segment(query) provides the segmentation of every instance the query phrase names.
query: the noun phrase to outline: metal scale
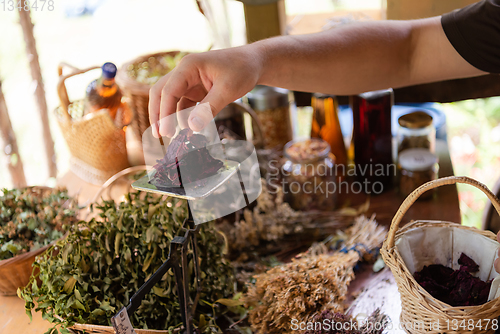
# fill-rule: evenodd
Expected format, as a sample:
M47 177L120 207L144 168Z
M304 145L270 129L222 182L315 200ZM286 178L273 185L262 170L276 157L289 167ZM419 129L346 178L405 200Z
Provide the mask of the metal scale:
M111 320L116 334L136 334L129 318L138 308L144 298L169 269L173 270L175 277L184 330L184 334L194 334L194 329L192 319L201 289L200 280L200 269L197 254L197 236L200 225L195 225L191 209L188 204L188 216L185 220L183 226L186 230L184 236L175 236L171 242L168 258L151 277L130 299L128 306L121 309ZM225 183L237 173L248 206L248 201L242 181L239 163L229 160L223 160L225 169L214 177L209 177L206 185L194 189L187 194L183 187L175 187L169 188L157 187L149 183L150 175L145 176L132 184L133 189L194 201L204 199ZM188 260L187 256L189 243L193 249L195 281L197 285L197 294L195 299L191 300L189 293L189 286L190 278L188 272Z

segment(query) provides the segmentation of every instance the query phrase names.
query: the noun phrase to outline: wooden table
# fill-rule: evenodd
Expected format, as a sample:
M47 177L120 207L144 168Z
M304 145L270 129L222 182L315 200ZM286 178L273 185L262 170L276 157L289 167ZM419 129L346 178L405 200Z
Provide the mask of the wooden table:
M393 322L397 324L401 310L398 292L391 273L386 270L378 274L373 273L370 266L365 265L356 275L356 279L351 283L350 294L359 295L353 304L353 314L370 313L377 307L381 306L383 311L390 316ZM23 301L16 296L12 297L0 296L0 334L11 334L16 333L31 334L41 334L50 328L50 324L42 319L39 313L33 313L33 320L31 324L25 313ZM460 223L460 216L458 195L456 186L447 186L437 190L436 196L432 200L417 202L409 211L405 218L404 223L414 219L430 219L450 221ZM371 197L371 204L368 214L375 213L379 223L389 226L391 220L404 198L398 195L396 191L392 190L382 194ZM92 199L101 187L88 184L76 177L73 173L69 172L59 179L59 185L66 186L72 195L78 195L80 204ZM447 145L443 140L436 143L436 150L440 160L440 176L449 176L454 174ZM110 195L118 199L127 188L127 184L118 184ZM360 204L366 200L366 196L361 195L348 198L354 204Z

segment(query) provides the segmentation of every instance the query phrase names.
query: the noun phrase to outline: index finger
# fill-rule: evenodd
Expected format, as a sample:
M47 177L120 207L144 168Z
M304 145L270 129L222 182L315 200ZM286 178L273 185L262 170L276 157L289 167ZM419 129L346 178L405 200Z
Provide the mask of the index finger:
M161 91L163 87L168 79L169 73L159 80L156 84L152 86L149 92L149 101L148 106L149 114L149 118L153 134L154 137L159 138L159 123L158 125L160 110Z
M172 122L168 117L176 112L178 103L181 99L188 91L190 87L187 74L181 70L177 69L170 73L172 73L163 87L161 92L160 113L160 124L159 131L162 136L167 136L172 137L175 132L175 122Z

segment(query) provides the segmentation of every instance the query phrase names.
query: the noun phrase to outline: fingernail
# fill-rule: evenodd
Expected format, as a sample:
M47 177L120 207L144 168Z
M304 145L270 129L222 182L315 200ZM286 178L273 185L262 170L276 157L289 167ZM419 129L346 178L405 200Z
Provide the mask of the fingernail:
M155 138L159 138L159 135L157 127L154 123L152 126L152 133Z
M196 116L191 119L191 125L194 127L193 130L198 131L203 129L204 124L202 120L198 117Z

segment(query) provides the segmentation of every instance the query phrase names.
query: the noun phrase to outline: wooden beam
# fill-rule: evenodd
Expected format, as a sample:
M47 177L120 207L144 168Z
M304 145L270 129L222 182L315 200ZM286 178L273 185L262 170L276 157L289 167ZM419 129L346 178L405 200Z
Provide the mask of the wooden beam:
M27 184L20 154L18 148L15 134L13 130L4 96L2 90L2 84L0 79L0 133L3 143L3 150L7 157L7 167L11 175L14 187L19 188L25 187Z
M495 74L481 76L470 78L450 80L399 88L394 89L395 103L413 103L436 102L445 103L471 99L485 98L497 96L500 96L500 83L499 76ZM301 92L294 92L297 106L309 106L312 94ZM349 96L337 96L340 104L349 104Z
M500 81L498 75L491 74L472 78L448 80L434 83L424 84L400 88L394 90L395 98L395 102L437 102L446 103L470 99L485 98L489 97L500 96Z
M20 20L26 45L26 50L30 66L31 74L36 87L34 92L40 114L43 132L43 137L48 165L49 177L57 177L57 168L54 147L54 143L51 135L48 114L48 110L45 95L44 87L35 40L33 33L33 24L30 15L30 11L23 8L19 12Z
M411 0L387 0L386 18L390 20L405 20L422 18L436 16L449 12L455 9L464 7L470 4L477 2L477 0L417 0L419 1Z
M275 36L281 35L285 32L286 24L286 16L284 0L280 0L274 3L262 5L252 5L244 4L245 21L246 25L247 43L249 43Z

